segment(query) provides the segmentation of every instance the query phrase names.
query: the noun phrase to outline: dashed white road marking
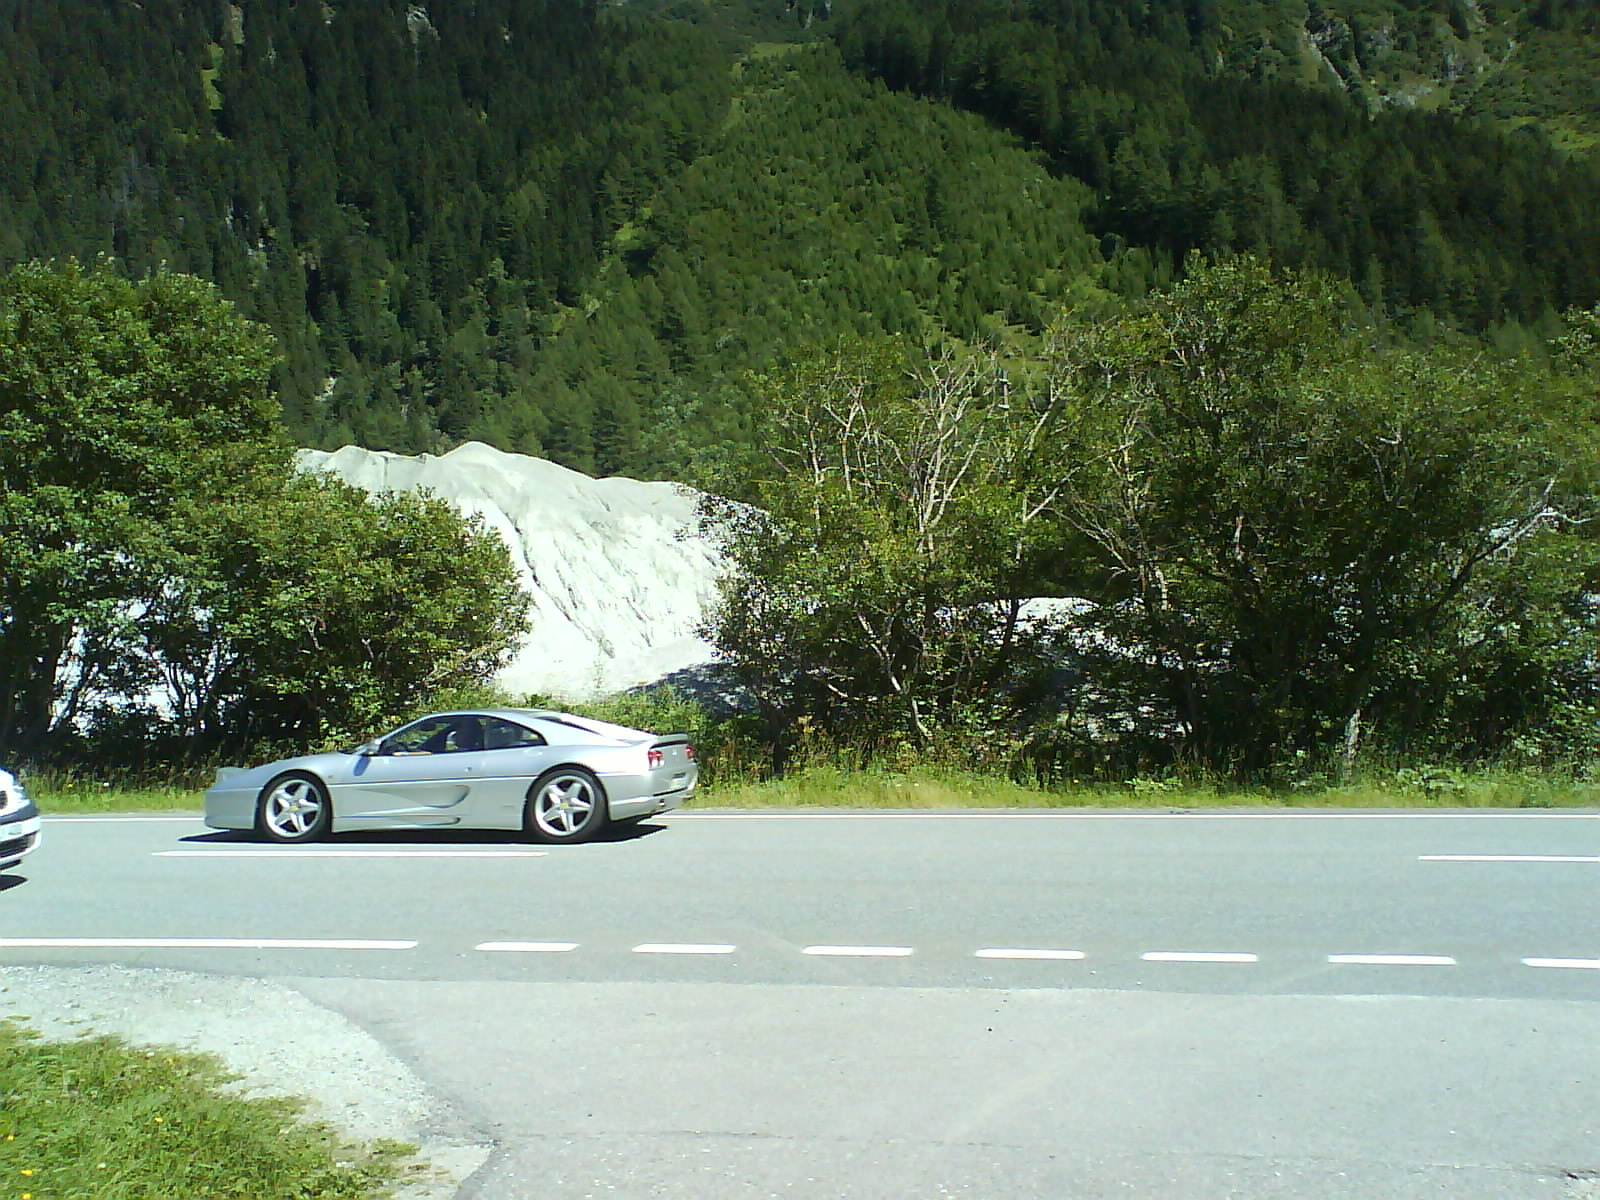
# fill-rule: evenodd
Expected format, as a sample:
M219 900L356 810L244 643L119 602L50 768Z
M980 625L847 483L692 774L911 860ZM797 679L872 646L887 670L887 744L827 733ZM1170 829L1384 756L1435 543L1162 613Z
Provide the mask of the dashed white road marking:
M205 949L379 951L416 950L418 939L166 937L24 937L0 937L0 949ZM1327 963L1337 965L1416 966L1458 966L1458 960L1450 955L1346 953L1326 955ZM855 958L910 958L916 951L910 946L841 945L806 945L800 952L809 956ZM1145 962L1247 964L1260 962L1259 956L1249 952L1147 951L1138 957ZM1022 961L1083 961L1088 957L1083 951L1047 948L982 948L973 953L978 959ZM634 945L632 953L668 956L725 956L737 953L737 945L726 943L649 943ZM581 948L576 941L484 941L473 946L476 951L493 953L564 954ZM1600 958L1524 957L1519 962L1531 968L1600 971Z
M1086 956L1083 951L1060 949L999 948L987 948L976 951L975 957L982 959L1007 960L1053 960L1070 961L1083 960Z
M222 858L240 857L247 858L516 858L546 857L549 852L522 850L487 850L335 849L247 849L243 850L171 850L154 852L154 856L193 858L201 857Z
M345 950L410 950L419 945L415 939L304 939L270 938L138 937L72 937L56 938L34 937L0 937L0 948L128 948L151 949L314 949Z
M1567 863L1600 864L1600 856L1552 855L1474 854L1419 855L1419 861L1442 862L1506 863Z
M641 954L682 955L726 955L734 953L736 946L729 944L661 943L644 943L634 947L632 952Z
M1145 961L1156 962L1211 963L1254 963L1259 961L1259 957L1254 953L1228 952L1153 951L1142 954L1141 959Z
M807 946L802 951L805 955L869 958L877 957L890 958L909 957L913 952L913 948L900 946L826 945Z

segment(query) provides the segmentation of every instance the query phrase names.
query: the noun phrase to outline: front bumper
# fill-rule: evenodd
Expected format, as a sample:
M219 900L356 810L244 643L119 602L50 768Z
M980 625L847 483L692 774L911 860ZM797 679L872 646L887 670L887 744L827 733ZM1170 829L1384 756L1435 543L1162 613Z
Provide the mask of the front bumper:
M42 821L37 808L30 802L19 809L0 818L0 870L14 866L39 846L42 834Z
M211 828L231 830L248 830L254 828L260 786L238 787L219 784L207 790L204 795L204 824Z

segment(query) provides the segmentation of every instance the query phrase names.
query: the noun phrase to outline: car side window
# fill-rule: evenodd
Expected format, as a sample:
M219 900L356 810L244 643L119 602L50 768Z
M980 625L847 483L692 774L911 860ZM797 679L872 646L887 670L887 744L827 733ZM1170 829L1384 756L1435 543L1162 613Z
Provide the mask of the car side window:
M483 750L519 749L546 745L545 739L537 732L520 725L497 718L487 717L482 719Z
M442 717L423 720L398 731L383 741L380 748L381 753L389 755L407 755L448 753L481 749L481 719L474 717Z

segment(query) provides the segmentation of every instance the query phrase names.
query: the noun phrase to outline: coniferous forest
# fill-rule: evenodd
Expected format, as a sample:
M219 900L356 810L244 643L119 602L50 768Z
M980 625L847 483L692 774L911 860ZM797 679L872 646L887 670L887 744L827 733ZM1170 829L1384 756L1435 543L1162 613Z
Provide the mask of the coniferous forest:
M1324 268L1352 281L1366 304L1413 338L1456 329L1517 349L1550 336L1559 313L1600 299L1600 104L1595 7L1580 0L1290 0L1269 4L1222 0L883 0L595 3L590 0L478 0L429 5L400 0L159 0L61 5L3 0L0 20L0 267L39 258L106 256L132 277L161 266L207 279L275 335L280 355L273 380L291 436L301 444L431 451L473 438L594 472L687 477L707 450L749 436L744 374L845 333L1027 348L1060 307L1136 298L1179 277L1187 254L1249 252L1282 267Z

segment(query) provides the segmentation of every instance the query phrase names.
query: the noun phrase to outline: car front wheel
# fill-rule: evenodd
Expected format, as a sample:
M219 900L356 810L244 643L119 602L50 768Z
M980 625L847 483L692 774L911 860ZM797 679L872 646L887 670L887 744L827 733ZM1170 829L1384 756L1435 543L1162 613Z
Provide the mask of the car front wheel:
M578 767L564 767L548 772L537 780L531 790L527 806L525 824L529 833L538 840L550 843L576 843L588 841L599 835L608 823L607 803L601 784L591 772Z
M282 843L299 843L313 841L325 835L331 826L332 809L326 788L321 781L310 775L294 773L276 777L262 790L258 804L256 826L258 833L267 839Z

